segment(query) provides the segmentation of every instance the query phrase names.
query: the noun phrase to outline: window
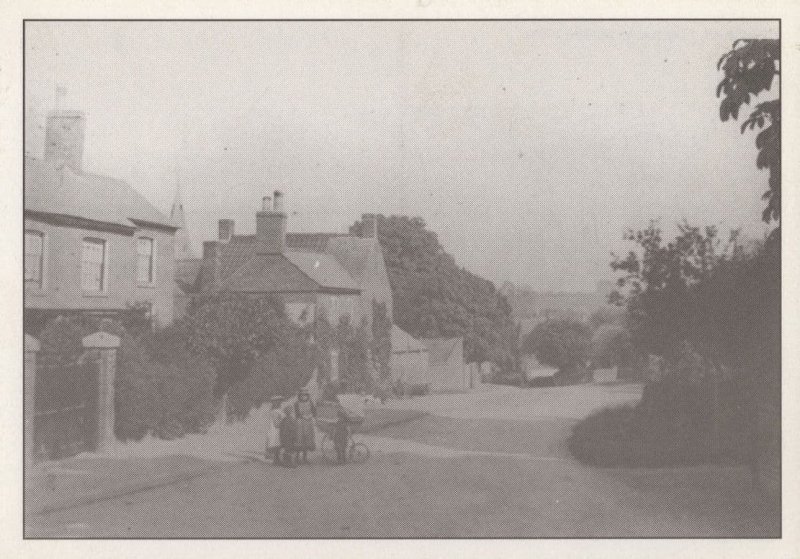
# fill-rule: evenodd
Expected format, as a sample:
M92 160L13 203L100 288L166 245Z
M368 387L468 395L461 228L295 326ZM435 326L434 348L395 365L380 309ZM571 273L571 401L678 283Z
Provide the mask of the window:
M137 241L137 282L141 284L149 284L153 282L153 269L154 241L150 238L139 238Z
M43 288L44 248L44 234L38 231L25 230L24 243L24 275L25 285L39 289Z
M83 240L82 261L82 290L89 292L102 292L105 288L106 264L106 244L104 240L87 238Z

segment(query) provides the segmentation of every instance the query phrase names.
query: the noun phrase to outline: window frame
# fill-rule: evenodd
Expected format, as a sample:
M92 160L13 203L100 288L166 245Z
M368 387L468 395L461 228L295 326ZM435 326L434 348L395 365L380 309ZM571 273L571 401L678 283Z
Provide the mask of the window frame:
M136 237L136 280L137 286L144 287L150 287L155 285L156 281L156 241L154 237L144 235ZM142 241L150 241L149 270L148 279L142 281L139 276L139 259L140 255L139 250L139 243Z
M89 296L100 296L108 294L109 246L108 240L100 237L83 237L81 244L81 272L80 281L83 294ZM85 251L87 243L100 244L103 248L102 255L100 281L100 290L88 289L84 283L84 273L87 262L85 258Z
M39 281L36 283L29 283L29 280L24 276L23 279L25 290L31 290L35 292L44 292L46 285L46 270L47 236L44 231L26 228L23 235L33 234L37 235L41 241L40 245L41 249L39 256ZM27 258L27 243L24 242L23 258ZM23 271L25 275L24 264ZM24 236L24 241L27 239Z

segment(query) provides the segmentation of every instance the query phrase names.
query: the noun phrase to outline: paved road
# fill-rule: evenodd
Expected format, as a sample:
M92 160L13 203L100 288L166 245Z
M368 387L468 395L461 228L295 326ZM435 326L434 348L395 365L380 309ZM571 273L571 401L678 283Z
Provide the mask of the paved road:
M443 395L390 404L420 407L440 414L393 426L365 438L373 450L373 457L362 465L330 466L319 462L292 470L255 462L225 467L192 481L32 519L27 533L32 536L113 537L527 537L752 536L777 535L777 515L749 494L747 474L742 468L707 467L653 470L597 470L580 465L568 455L564 442L575 420L598 406L637 399L637 387L592 386L521 390L505 389L462 395Z

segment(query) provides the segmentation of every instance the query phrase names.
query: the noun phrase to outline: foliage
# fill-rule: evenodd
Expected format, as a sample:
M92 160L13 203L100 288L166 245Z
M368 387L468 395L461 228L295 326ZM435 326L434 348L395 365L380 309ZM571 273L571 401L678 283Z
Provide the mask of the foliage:
M505 369L516 370L518 361L517 350L518 330L511 318L511 308L492 282L475 275L457 265L453 257L444 250L435 233L427 229L424 220L418 217L380 215L378 219L378 232L393 293L393 319L397 325L415 337L464 337L465 357L467 361L493 361ZM351 232L358 233L363 224L357 221L351 228Z
M373 319L371 327L372 331L372 344L371 348L372 360L372 365L377 374L378 381L385 381L390 377L391 369L390 358L391 360L391 320L388 314L386 304L373 301L372 304L373 311L372 313Z
M741 258L744 249L738 244L738 232L732 232L727 243L723 245L716 228L712 226L701 229L685 222L678 224L679 234L673 241L664 243L661 230L654 220L644 230L626 232L625 239L638 245L638 251L630 251L625 259L615 256L611 264L613 270L625 273L618 281L618 288L628 288L624 295L618 290L611 295L615 303L627 306L627 322L631 332L633 344L641 351L671 359L676 356L682 342L692 339L694 331L692 317L697 311L695 286L708 279L721 261Z
M371 370L369 337L364 326L355 327L346 319L341 320L335 327L330 325L324 318L318 320L316 329L317 335L316 339L318 351L317 364L324 379L329 379L331 374L330 354L333 349L338 353L338 375L339 385L338 389L348 391L358 391L372 389L373 381Z
M720 118L724 122L731 118L737 120L742 105L748 104L762 93L771 89L776 76L780 76L780 42L775 39L739 39L733 43L732 49L721 57L717 67L725 73L717 88L717 97L723 96L720 106ZM742 123L741 132L757 127L761 130L756 137L756 146L759 151L756 162L759 169L770 169L769 188L763 197L768 203L761 216L765 222L780 219L781 179L781 102L779 98L757 104L746 120Z
M251 374L257 361L279 346L292 346L298 338L303 339L306 335L301 328L285 317L282 301L272 297L226 292L219 292L208 296L197 304L186 317L189 347L209 360L216 371L215 396L220 397L228 392L230 387L245 380Z
M583 367L588 359L590 346L591 332L588 325L578 321L565 319L552 319L538 324L531 332L523 344L523 348L526 352L534 354L541 363L559 368L560 371L568 371Z
M138 440L149 433L157 437L169 439L179 437L188 432L202 432L213 419L216 402L213 392L215 373L209 362L187 348L187 332L184 323L180 322L157 331L145 331L136 336L124 332L118 359L118 365L115 383L115 404L116 412L115 431L118 438Z
M590 415L575 426L568 442L571 453L582 462L600 467L657 467L695 464L711 460L709 437L712 415L709 390L699 390L690 384L667 379L646 386L642 401L637 405L604 409ZM747 458L747 429L744 398L733 381L722 385L720 398L724 415L719 419L720 429L721 453L726 459L740 462Z
M600 325L593 333L591 341L590 357L594 365L601 367L626 367L632 365L634 358L634 349L629 331L624 327L617 324L606 323Z
M603 325L620 326L624 326L625 318L625 312L617 307L601 307L591 314L588 320L590 327L595 331Z

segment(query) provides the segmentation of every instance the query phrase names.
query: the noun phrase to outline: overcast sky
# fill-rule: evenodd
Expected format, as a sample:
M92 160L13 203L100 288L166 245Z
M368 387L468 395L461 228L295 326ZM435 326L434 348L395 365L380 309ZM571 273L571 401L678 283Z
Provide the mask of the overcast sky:
M777 22L440 22L54 23L28 22L26 29L27 152L42 156L44 115L56 105L88 114L85 169L125 179L167 214L179 172L190 231L199 252L201 242L215 237L218 218L233 217L239 232L252 232L260 198L276 189L285 191L290 231L343 231L364 212L422 216L461 265L497 282L509 280L551 290L590 290L597 279L610 278L609 251L623 249L622 231L660 217L666 227L684 217L696 223L745 228L754 237L762 234L760 194L767 188L767 172L755 169L754 134L739 135L739 125L719 121L716 62L736 38L777 38ZM67 91L56 100L56 83Z

